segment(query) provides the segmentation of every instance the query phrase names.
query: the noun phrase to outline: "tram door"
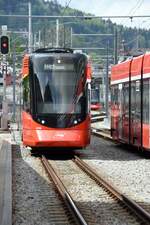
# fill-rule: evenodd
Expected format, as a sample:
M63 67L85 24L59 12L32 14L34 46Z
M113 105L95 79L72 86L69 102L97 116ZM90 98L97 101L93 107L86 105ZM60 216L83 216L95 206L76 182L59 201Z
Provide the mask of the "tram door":
M131 144L133 144L137 146L141 146L141 87L140 80L136 80L138 81L132 81L131 84L131 116Z
M121 139L122 139L122 83L118 85L118 138Z
M150 79L145 79L143 82L143 128L142 126L143 131L142 134L143 138L142 143L144 148L150 148Z
M118 139L117 125L118 117L117 110L117 106L118 100L117 102L118 97L118 93L117 86L115 85L111 87L111 135L113 138L114 139Z
M122 134L121 139L128 143L129 141L129 83L124 83L122 89Z
M112 86L111 89L111 103L112 101L111 108L111 134L114 140L115 138L117 141L120 136L121 122L120 108L121 110L120 99L121 93L121 89L119 89L121 86L117 84L117 85Z

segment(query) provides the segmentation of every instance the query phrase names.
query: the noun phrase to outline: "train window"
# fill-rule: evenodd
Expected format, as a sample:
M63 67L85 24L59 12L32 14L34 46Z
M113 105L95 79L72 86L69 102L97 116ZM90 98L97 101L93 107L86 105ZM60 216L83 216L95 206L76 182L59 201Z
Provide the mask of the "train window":
M119 85L119 90L122 90L122 85L123 87L122 83L120 84Z
M149 124L150 123L149 118L149 93L150 95L149 90L149 79L145 80L143 82L143 123Z
M91 102L94 103L99 103L99 89L91 89Z
M131 84L131 116L133 116L135 112L135 88L136 90L135 86L135 82L132 81Z
M135 115L137 120L140 120L141 118L141 93L140 89L141 91L141 86L140 81L136 81L136 86L135 99L136 103L135 101Z
M30 107L30 95L29 80L29 76L26 76L23 80L23 108L25 111L29 111Z
M78 97L76 92L78 92L76 88L75 81L75 74L72 73L72 77L69 79L67 78L67 74L59 73L60 74L55 74L55 75L51 81L48 80L45 75L42 74L38 76L42 76L39 83L37 79L36 86L37 94L38 112L41 113L65 113L69 112L71 113L75 113L75 109L76 109L76 113L79 113L81 107L82 106L78 104L77 103L78 107L73 107L75 106L75 102L79 102L80 99L77 99Z
M131 116L132 120L136 121L140 121L141 117L141 90L140 92L141 88L141 85L139 80L137 81L132 81L131 84Z
M126 118L129 117L129 84L128 83L124 83L123 85L122 94L123 92L123 97L122 106L123 112Z
M112 85L111 92L111 100L113 104L118 104L118 85L114 85L113 87Z
M140 91L140 81L138 81L140 80L136 81L136 91Z
M83 60L79 60L80 66L75 64L76 62L70 60L68 63L51 67L46 61L54 59L43 57L41 61L35 61L34 66L35 64L34 71L34 82L36 93L36 101L37 113L40 114L78 114L87 111L87 102L85 102L86 94L86 90L85 85L86 79L83 79L85 63ZM42 66L45 65L45 67Z
M115 87L111 86L111 104L113 104L114 100L114 88Z

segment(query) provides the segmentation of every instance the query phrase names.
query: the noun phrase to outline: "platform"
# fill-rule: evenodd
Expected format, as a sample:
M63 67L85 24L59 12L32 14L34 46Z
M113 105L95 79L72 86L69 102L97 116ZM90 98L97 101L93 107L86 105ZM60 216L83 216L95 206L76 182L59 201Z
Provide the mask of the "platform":
M10 132L2 132L1 130L0 137L0 181L0 224L3 225L12 225L12 155L11 140L11 136Z

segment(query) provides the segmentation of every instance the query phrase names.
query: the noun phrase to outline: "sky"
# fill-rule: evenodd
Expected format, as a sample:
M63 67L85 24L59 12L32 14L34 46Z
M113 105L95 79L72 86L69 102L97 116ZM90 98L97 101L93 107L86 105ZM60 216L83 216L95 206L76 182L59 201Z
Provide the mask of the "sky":
M114 15L123 16L144 15L150 15L150 0L79 0L81 1L75 0L58 0L58 2L64 6L68 5L70 2L69 7L73 8L78 9L84 12L93 14L99 16L116 16ZM149 18L141 18L135 19L137 18L129 19L112 19L111 18L112 22L116 22L118 24L122 24L129 27L133 27L150 29L150 17Z

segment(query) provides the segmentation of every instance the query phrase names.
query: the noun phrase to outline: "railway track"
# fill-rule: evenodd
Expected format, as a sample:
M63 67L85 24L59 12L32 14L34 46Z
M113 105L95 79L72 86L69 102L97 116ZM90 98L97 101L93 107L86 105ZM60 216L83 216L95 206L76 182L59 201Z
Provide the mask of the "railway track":
M87 164L82 160L77 157L75 157L75 163L93 179L99 185L104 187L105 190L106 188L110 195L113 195L117 200L118 201L125 206L126 206L129 211L131 210L132 212L136 214L139 219L141 219L141 222L143 222L147 224L150 224L150 214L146 211L138 204L136 202L132 200L127 196L122 193L115 187L107 181L103 177L98 174Z
M134 201L129 198L118 190L111 184L98 174L88 165L83 161L76 156L71 161L67 162L55 162L52 160L48 160L44 157L42 157L42 161L46 170L49 175L54 181L64 202L66 202L67 206L72 208L68 210L72 213L73 211L73 217L77 224L116 224L110 221L117 220L126 220L127 222L124 221L124 224L150 224L150 214L146 211ZM102 215L102 210L105 215L102 216L103 220L102 223L101 219L94 214L94 210L91 203L89 207L88 204L84 204L84 208L81 202L83 201L80 193L77 199L72 189L77 188L76 182L74 185L73 182L73 178L77 175L82 177L80 178L87 183L91 181L87 181L90 175L90 179L98 187L97 191L94 186L93 188L93 183L87 184L87 188L92 188L90 189L100 193L99 198L102 198L103 203L103 198L107 199L108 197L113 202L113 206L112 213L109 211L108 206L106 208L105 204L102 204L98 214ZM121 218L110 218L114 213L119 214L116 216ZM79 173L83 173L83 170L86 174L86 178L83 178L83 174L79 175ZM71 174L72 180L69 179L69 174ZM74 198L76 203L72 203ZM65 171L65 163L67 168ZM118 224L122 224L121 222L116 223ZM66 171L69 171L67 175ZM84 191L80 189L80 192ZM78 171L80 167L80 172ZM70 191L72 194L70 195ZM100 199L97 200L100 201Z
M75 202L79 208L79 211L81 211L87 224L94 225L107 224L121 224L123 223L116 221L118 222L114 223L110 220L110 218L113 214L117 214L117 217L119 214L119 217L123 217L122 221L125 221L123 224L149 224L149 222L147 218L147 222L138 222L142 220L141 219L137 219L130 215L131 211L127 213L127 206L122 203L123 202L119 200L115 201L116 197L113 197L113 204L112 202L110 209L105 203L105 199L110 198L107 193L104 192L106 188L102 188L102 190L98 190L94 192L98 192L99 192L103 199L101 200L97 198L97 202L101 201L101 205L100 203L99 206L96 205L96 209L93 209L93 203L88 203L91 201L92 202L93 200L88 200L86 199L85 201L81 199L81 202L80 200L82 193L80 195L77 200L75 194L71 193L73 197L71 198L75 199ZM58 207L57 208L56 200L56 196L55 198L53 197L49 204L50 204L50 208L52 208L53 209L52 214L52 221L55 221L54 225L55 224L75 224L77 223L73 216L70 215L70 212L68 212L68 207L64 206L65 210L65 214L68 216L69 214L69 218L64 218L64 213L62 213L63 215L59 215L59 211L64 211L60 209L60 203ZM58 172L63 171L60 173L64 174L63 173L64 168L63 167L66 162L67 164L66 160L61 162L60 171L56 168L60 168L58 164L52 160L51 161L53 168L57 169L57 174L59 174ZM105 223L102 222L100 217L105 217L105 214L108 219ZM68 190L68 183L72 183L72 181L65 181L65 185ZM69 168L66 170L70 171L70 174L72 174L76 173L77 174L79 172L71 172L71 168L70 170ZM80 185L80 189L82 190L77 191L80 193L80 191L84 190L81 183ZM61 219L62 217L62 221L69 221L68 223L64 222L58 222L58 220L61 221L60 217ZM73 183L72 186L76 186L76 182L77 184L79 182L77 180L74 185ZM90 188L94 193L92 184ZM110 212L111 208L113 208L113 213ZM69 175L69 174L65 175L67 176L66 180L68 179ZM99 211L100 206L103 212ZM61 175L61 180L63 180L63 175ZM83 184L85 180L81 178L80 180L83 180ZM70 189L69 192L75 192ZM96 223L94 220L96 216ZM142 207L143 207L143 203L141 202ZM55 167L55 163L58 165ZM130 222L126 222L127 219ZM76 158L73 160L76 161ZM100 215L98 218L98 214ZM71 163L70 160L69 163ZM128 194L127 191L126 194ZM111 219L114 220L114 218ZM117 203L119 202L120 204ZM108 207L109 209L106 208ZM120 215L122 214L123 216Z
M107 117L105 116L101 115L103 116L96 116L98 117L95 116L91 118L91 122L93 123L101 121L105 120L103 119Z
M98 137L101 137L109 140L113 142L115 142L112 138L110 134L110 130L103 129L99 129L92 127L91 132L92 134Z
M75 224L86 225L87 225L87 223L84 218L80 211L73 200L71 196L62 182L59 178L55 171L48 161L45 157L46 156L42 156L41 161L45 168L48 175L53 181L62 199L69 211L68 215L71 219L72 216L73 221L77 223Z

